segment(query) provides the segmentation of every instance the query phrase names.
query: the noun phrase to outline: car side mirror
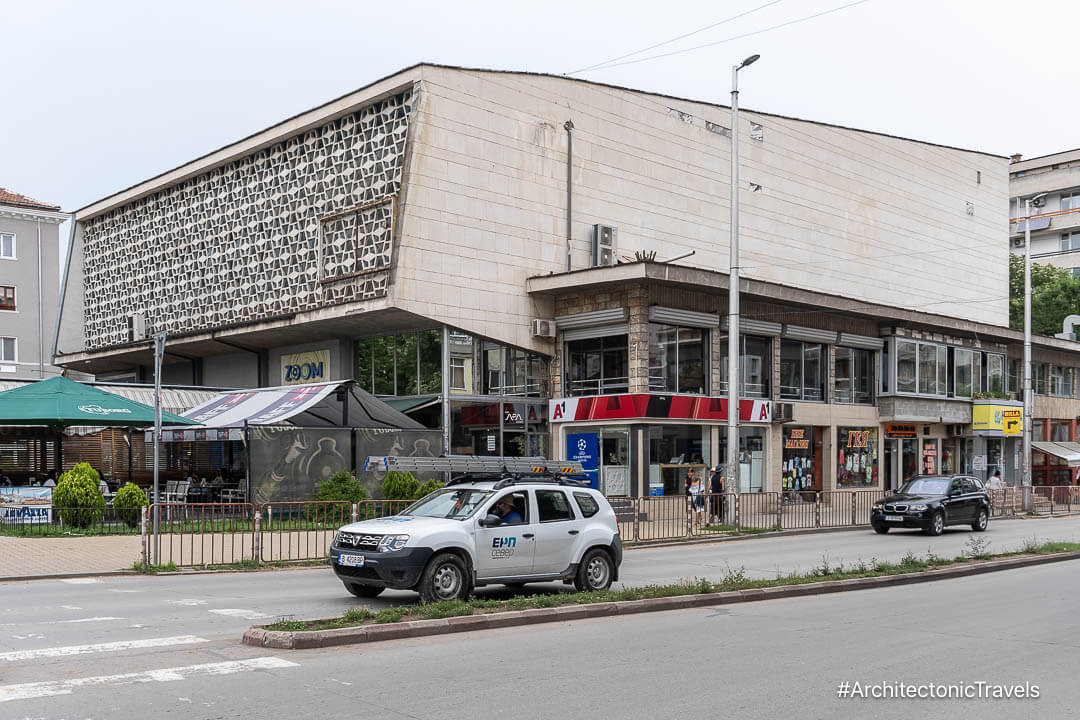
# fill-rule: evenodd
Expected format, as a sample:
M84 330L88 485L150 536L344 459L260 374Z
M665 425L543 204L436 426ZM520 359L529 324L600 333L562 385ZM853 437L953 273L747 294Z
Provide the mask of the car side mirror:
M957 488L952 488L954 489L950 489L948 495L951 497L960 495L964 492L961 489Z
M501 525L503 519L499 516L494 514L488 514L479 521L480 526L486 528L495 527Z

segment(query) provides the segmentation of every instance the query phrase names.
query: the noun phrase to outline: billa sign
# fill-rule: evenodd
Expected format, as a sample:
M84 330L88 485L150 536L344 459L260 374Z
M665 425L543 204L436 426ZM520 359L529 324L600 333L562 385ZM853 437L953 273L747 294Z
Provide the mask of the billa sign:
M993 437L1020 437L1023 432L1023 405L1018 402L1012 403L1004 401L983 402L977 401L973 405L973 432L977 435Z

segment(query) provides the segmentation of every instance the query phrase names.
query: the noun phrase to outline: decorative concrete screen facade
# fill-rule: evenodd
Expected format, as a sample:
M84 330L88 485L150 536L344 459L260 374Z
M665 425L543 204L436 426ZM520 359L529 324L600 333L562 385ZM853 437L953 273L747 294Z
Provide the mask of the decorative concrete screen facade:
M386 294L391 264L394 214L400 189L414 91L408 90L86 221L83 238L85 251L85 337L87 350L127 343L129 314L143 314L148 332L182 333L265 319Z

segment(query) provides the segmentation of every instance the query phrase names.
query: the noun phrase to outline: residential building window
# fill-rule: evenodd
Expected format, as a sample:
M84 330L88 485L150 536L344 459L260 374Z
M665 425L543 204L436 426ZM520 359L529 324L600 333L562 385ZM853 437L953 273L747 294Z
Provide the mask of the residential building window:
M629 391L629 367L628 334L617 335L566 342L566 395L573 396L624 393Z
M896 340L897 364L897 392L929 395L946 396L955 390L955 377L950 374L950 351L947 346L906 340ZM967 370L964 381L969 398L971 393L971 350L966 350Z
M1080 249L1080 231L1061 233L1061 245L1060 250L1065 251L1076 250Z
M1070 424L1068 421L1063 422L1059 421L1051 421L1051 433L1050 442L1069 442Z
M771 398L771 377L772 339L768 337L741 335L740 370L741 380L739 392L740 396L752 398ZM717 392L726 393L728 380L727 345L726 338L722 338L720 344L720 355L718 359L721 381Z
M874 352L870 350L841 347L837 346L835 350L834 374L835 378L835 401L839 403L860 404L872 404L874 400L873 387Z
M11 337L0 337L0 362L17 362L16 343L16 339Z
M826 369L825 359L826 345L783 339L781 343L780 374L780 394L783 399L814 401L822 401L826 398L824 393Z
M679 327L660 323L649 323L649 391L656 392L707 394L706 374L707 362L708 331L698 328Z
M16 294L14 286L0 286L0 310L16 311Z
M1072 267L1074 268L1069 268L1070 272L1071 272L1073 277L1076 278L1080 278L1080 267Z
M954 397L963 398L971 398L973 394L972 369L972 358L973 354L972 350L954 349Z
M1020 367L1021 361L1017 358L1009 358L1008 363L1007 388L1007 392L1014 393L1020 393L1022 389L1022 381L1023 383L1022 371Z
M983 375L981 383L982 392L993 394L1002 394L1005 392L1004 371L1004 356L996 353L983 353L982 371Z
M896 341L897 353L897 391L905 393L917 393L917 343L909 341Z
M466 390L466 360L462 357L450 357L450 389L462 391Z
M0 258L5 259L16 259L16 248L15 235L10 233L0 233Z
M1033 363L1032 368L1032 375L1033 393L1046 395L1048 387L1048 364L1044 363Z
M1063 193L1061 196L1061 203L1060 208L1062 211L1067 210L1072 210L1080 208L1080 190L1068 193Z
M1049 369L1049 395L1057 397L1070 397L1072 393L1071 382L1071 372L1066 367L1055 365L1051 365Z

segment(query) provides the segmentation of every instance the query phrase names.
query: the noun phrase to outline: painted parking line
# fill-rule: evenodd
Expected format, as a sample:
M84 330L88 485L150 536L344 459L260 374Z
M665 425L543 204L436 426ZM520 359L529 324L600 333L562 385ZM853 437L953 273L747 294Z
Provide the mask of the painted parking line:
M190 635L180 636L92 644L46 648L0 653L0 662L9 662L22 661L43 658L68 656L102 652L115 652L136 649L162 647L210 642L203 638Z
M92 578L68 578L66 579L61 579L60 581L67 584L74 584L78 585L85 584L96 584L100 582L98 579Z
M236 617L248 620L255 620L268 618L272 616L256 611L244 609L233 609L211 609L210 612L221 615L231 617Z
M112 687L157 682L173 682L200 676L221 676L251 671L298 667L297 663L274 657L267 657L238 661L233 661L169 668L132 673L13 685L0 687L0 703L44 697L73 694L78 689L92 687Z

